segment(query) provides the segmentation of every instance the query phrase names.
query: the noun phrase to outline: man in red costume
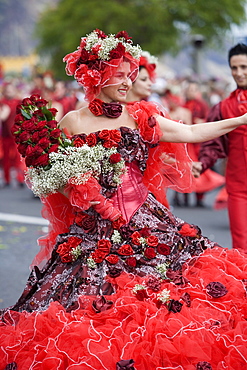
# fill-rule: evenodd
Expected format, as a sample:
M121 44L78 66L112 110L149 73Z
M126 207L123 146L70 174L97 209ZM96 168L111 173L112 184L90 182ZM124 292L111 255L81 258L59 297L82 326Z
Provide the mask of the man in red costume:
M203 143L200 149L199 160L201 163L201 173L208 168L212 167L218 158L228 158L226 169L226 188L228 195L228 210L233 247L243 251L247 253L247 230L246 226L247 214L247 127L241 126L225 136ZM247 45L243 44L238 44L229 50L228 59L232 75L238 87L225 99L213 107L210 112L208 118L209 121L215 121L228 118L240 116L247 111Z
M16 113L16 107L21 101L17 98L17 94L15 86L9 82L4 85L2 93L3 93L3 97L0 101L0 121L2 129L1 132L1 137L3 152L2 164L3 166L5 186L9 186L11 181L11 175L10 171L12 166L15 170L15 175L18 185L23 186L24 184L24 171L25 167L22 161L16 145L15 141L11 132L11 127L13 126Z

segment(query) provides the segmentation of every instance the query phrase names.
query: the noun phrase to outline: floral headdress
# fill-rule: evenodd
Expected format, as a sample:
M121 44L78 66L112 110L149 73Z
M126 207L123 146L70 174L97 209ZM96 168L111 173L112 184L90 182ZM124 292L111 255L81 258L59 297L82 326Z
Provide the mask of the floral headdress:
M130 62L131 76L132 81L137 77L139 64L139 60L141 53L141 49L139 45L134 46L131 39L128 35L126 31L121 31L115 35L113 34L106 35L103 31L96 29L85 37L81 38L81 42L76 51L66 55L63 59L66 64L66 73L70 76L74 76L78 83L83 86L85 93L85 99L91 101L99 95L102 87L106 87L109 80L114 73L116 69L124 60Z
M154 81L156 76L155 71L158 61L158 58L152 55L147 51L142 51L142 52L139 63L139 68L142 67L144 67L148 72L150 78L153 83Z

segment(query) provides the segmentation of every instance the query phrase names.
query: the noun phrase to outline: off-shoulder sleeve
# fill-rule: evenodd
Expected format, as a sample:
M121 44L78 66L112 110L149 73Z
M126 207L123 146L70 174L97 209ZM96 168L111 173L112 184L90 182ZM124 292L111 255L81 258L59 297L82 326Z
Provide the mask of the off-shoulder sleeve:
M149 191L153 193L157 199L159 201L164 204L165 194L168 187L180 192L191 192L194 180L191 170L191 165L192 161L188 154L186 144L178 143L174 143L160 142L162 132L156 119L155 116L160 115L170 118L168 114L165 110L161 110L157 103L142 101L130 104L127 108L129 113L134 119L136 121L142 137L149 145L149 155L147 163L147 167L145 171L143 180Z

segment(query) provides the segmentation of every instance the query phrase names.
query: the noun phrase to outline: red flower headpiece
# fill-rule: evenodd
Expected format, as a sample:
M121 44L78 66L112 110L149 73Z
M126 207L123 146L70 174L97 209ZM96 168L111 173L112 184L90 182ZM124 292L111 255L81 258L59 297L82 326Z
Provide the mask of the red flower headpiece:
M139 62L139 68L142 67L144 67L148 72L150 78L152 82L154 82L156 75L155 71L157 63L157 58L153 56L148 52L147 51L143 51Z
M66 64L66 73L71 76L74 76L78 83L84 87L86 100L91 101L99 95L102 87L106 87L109 80L114 74L121 62L126 61L130 62L131 76L132 80L136 79L138 72L138 67L141 50L140 45L134 46L126 31L122 31L113 36L113 34L107 35L102 31L98 29L96 29L87 36L82 38L79 46L76 51L66 55L63 59Z

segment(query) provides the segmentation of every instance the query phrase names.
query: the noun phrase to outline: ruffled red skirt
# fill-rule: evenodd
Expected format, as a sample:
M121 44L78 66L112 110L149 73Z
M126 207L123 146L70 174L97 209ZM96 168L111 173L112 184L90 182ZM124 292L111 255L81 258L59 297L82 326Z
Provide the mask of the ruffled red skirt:
M69 313L57 302L52 302L46 311L33 313L9 311L5 312L0 329L0 369L37 370L67 370L88 369L93 370L130 369L143 370L147 369L200 370L241 370L246 368L247 362L247 302L246 295L247 269L246 258L236 250L229 250L213 247L183 266L184 284L179 286L166 280L162 281L162 286L159 292L150 288L145 289L145 294L135 294L132 289L138 284L145 286L147 279L123 273L118 277L108 279L118 289L114 295L104 297L86 296L79 296L80 308ZM175 305L170 307L158 299L158 295L164 289L168 289L170 299ZM223 292L218 290L217 283L224 287Z

